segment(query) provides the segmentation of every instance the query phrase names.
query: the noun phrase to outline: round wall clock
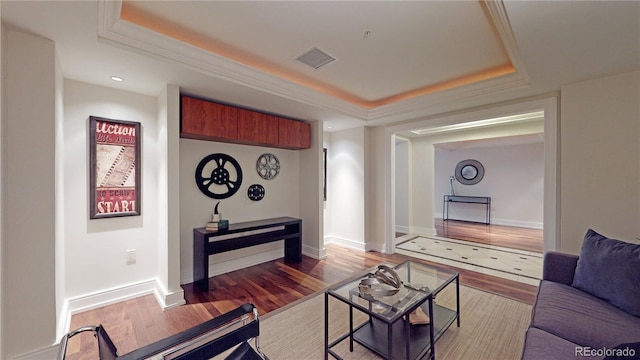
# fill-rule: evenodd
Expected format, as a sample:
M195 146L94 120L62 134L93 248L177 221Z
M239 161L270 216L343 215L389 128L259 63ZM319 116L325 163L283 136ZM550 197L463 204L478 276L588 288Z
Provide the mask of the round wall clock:
M262 185L258 184L254 184L248 187L248 197L253 201L259 201L263 199L265 195L265 189Z
M195 174L195 180L198 187L202 193L209 197L216 199L224 199L230 197L238 191L242 182L242 171L238 162L232 157L226 154L216 153L207 156L201 160L196 169Z
M256 163L256 170L260 177L266 180L270 180L274 178L279 174L280 168L280 163L278 158L274 154L266 153L261 155L258 159Z

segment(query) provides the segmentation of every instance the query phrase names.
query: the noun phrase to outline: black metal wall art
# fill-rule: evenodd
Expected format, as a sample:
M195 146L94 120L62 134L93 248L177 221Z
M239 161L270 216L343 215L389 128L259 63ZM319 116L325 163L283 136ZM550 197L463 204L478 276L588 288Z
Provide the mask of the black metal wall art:
M207 156L201 160L196 169L195 174L195 180L198 187L202 193L209 197L216 199L225 199L235 194L239 189L242 182L242 171L238 162L232 157L226 154L216 153Z
M253 201L259 201L263 199L265 195L265 189L262 185L258 184L254 184L248 187L248 197Z
M261 155L258 159L256 163L256 170L260 177L266 180L270 180L274 178L279 174L280 168L280 163L278 158L274 154L266 153Z

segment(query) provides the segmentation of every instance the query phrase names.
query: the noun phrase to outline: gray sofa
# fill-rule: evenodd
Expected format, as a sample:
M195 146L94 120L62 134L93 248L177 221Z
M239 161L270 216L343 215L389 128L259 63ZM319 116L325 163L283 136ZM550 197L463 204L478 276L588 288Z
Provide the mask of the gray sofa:
M526 333L522 359L573 359L582 357L592 359L640 359L640 322L638 302L640 302L640 246L606 238L590 230L585 237L580 257L556 252L547 252L544 257L543 276L532 313L530 326Z

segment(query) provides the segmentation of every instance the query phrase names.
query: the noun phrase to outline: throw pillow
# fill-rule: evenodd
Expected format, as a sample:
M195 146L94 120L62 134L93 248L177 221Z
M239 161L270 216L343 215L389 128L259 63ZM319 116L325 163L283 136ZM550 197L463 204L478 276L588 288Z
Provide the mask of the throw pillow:
M613 239L609 239L590 229L585 236L576 268L572 286L604 300L630 314L640 317L640 245L633 244Z

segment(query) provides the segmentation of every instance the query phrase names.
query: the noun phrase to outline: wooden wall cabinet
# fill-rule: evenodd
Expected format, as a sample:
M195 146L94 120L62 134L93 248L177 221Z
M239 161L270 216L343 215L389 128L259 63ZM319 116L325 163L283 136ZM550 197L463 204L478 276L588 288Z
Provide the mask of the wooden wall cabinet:
M284 148L310 148L310 124L298 121L291 120L283 118L279 118L279 130L278 145Z
M283 118L276 116L217 103L188 96L181 96L181 137L194 139L236 143L290 149L303 149L310 148L310 124L304 122Z
M248 110L242 109L238 109L238 140L244 143L261 145L264 144L278 144L278 117Z
M181 105L182 107L182 121L181 137L211 140L221 139L237 140L238 136L237 108L229 106L183 96Z

